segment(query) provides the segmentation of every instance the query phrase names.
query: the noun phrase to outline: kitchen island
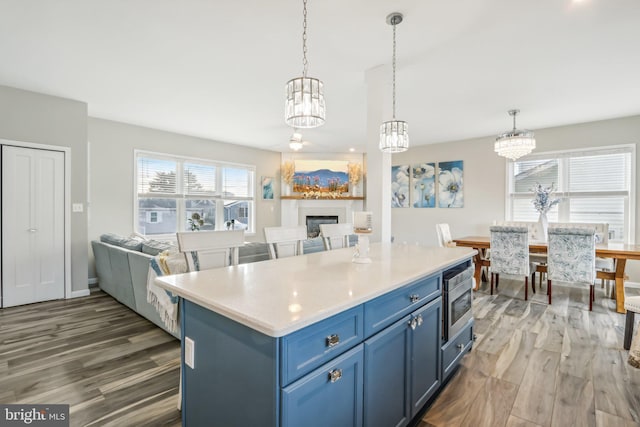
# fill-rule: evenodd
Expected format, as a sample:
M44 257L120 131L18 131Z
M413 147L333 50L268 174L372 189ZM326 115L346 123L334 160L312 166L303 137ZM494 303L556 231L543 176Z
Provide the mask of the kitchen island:
M351 263L352 248L158 278L156 284L181 297L183 426L313 426L406 425L438 390L452 366L471 346L473 321L451 340L458 350L452 353L442 341L442 276L453 268L470 268L475 250L467 248L441 248L378 243L371 245L371 264Z

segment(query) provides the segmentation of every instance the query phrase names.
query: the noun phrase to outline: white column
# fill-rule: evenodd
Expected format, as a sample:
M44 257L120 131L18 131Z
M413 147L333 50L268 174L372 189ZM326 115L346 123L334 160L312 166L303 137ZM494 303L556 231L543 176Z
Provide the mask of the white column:
M366 159L365 210L373 212L373 232L370 236L370 240L374 242L391 242L391 154L382 153L379 149L379 132L380 126L385 120L389 120L391 107L390 102L391 87L389 83L390 79L390 67L382 65L365 71L365 78L367 89L367 138L365 155Z

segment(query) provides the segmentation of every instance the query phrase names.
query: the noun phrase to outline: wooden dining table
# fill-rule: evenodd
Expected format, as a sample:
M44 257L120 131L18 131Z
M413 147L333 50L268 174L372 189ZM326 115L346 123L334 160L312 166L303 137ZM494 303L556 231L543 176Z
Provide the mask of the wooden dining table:
M625 313L624 304L624 284L626 260L640 260L640 245L635 245L613 242L609 242L608 244L596 244L596 256L602 258L610 258L614 260L615 270L610 272L606 271L597 271L597 278L608 280L615 280L616 310L619 313ZM475 272L476 286L473 290L477 290L481 279L481 271L483 266L489 266L491 261L484 258L484 254L490 247L490 236L467 236L461 238L453 239L457 246L471 247L477 250L475 257ZM530 253L547 253L547 243L539 241L530 241L529 246Z

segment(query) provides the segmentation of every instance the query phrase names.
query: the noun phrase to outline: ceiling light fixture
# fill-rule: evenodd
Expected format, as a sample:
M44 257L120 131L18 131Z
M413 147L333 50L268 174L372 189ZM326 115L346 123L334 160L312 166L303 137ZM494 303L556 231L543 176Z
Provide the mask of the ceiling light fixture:
M516 129L516 117L520 110L516 109L508 110L508 114L513 117L513 129L499 135L496 139L494 149L497 154L512 160L515 160L522 156L529 154L536 147L536 143L533 132L528 130L520 130Z
M307 77L308 60L307 59L307 0L303 0L303 32L302 36L303 48L303 70L302 77L295 78L288 81L286 85L285 120L288 125L295 128L314 128L325 124L325 103L323 91L323 83L319 79Z
M299 133L294 131L294 132L291 137L289 143L289 147L294 151L299 151L303 146L302 135Z
M380 136L379 149L384 152L389 153L397 153L406 151L409 147L408 127L407 122L396 120L395 116L396 110L396 26L401 23L403 19L403 15L397 12L387 15L386 22L393 27L393 45L392 68L393 77L392 81L393 93L393 117L391 121L384 122L380 128Z

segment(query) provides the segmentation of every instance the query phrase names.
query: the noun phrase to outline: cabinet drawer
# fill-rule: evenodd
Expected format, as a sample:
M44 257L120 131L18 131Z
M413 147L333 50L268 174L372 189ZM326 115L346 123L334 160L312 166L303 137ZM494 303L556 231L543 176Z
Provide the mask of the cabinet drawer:
M282 410L281 427L324 427L328 426L337 427L362 427L363 395L363 344L360 345L324 365L283 389L281 394Z
M473 341L473 327L474 321L472 318L463 329L442 347L443 354L442 359L443 362L442 367L442 377L443 381L448 377L457 365L464 354L471 348Z
M360 305L347 311L309 326L282 338L281 345L282 362L281 367L281 384L286 385L299 378L333 358L363 341L363 309Z
M384 295L364 304L365 337L369 337L385 328L404 316L435 298L441 295L441 276L438 274L420 280Z

